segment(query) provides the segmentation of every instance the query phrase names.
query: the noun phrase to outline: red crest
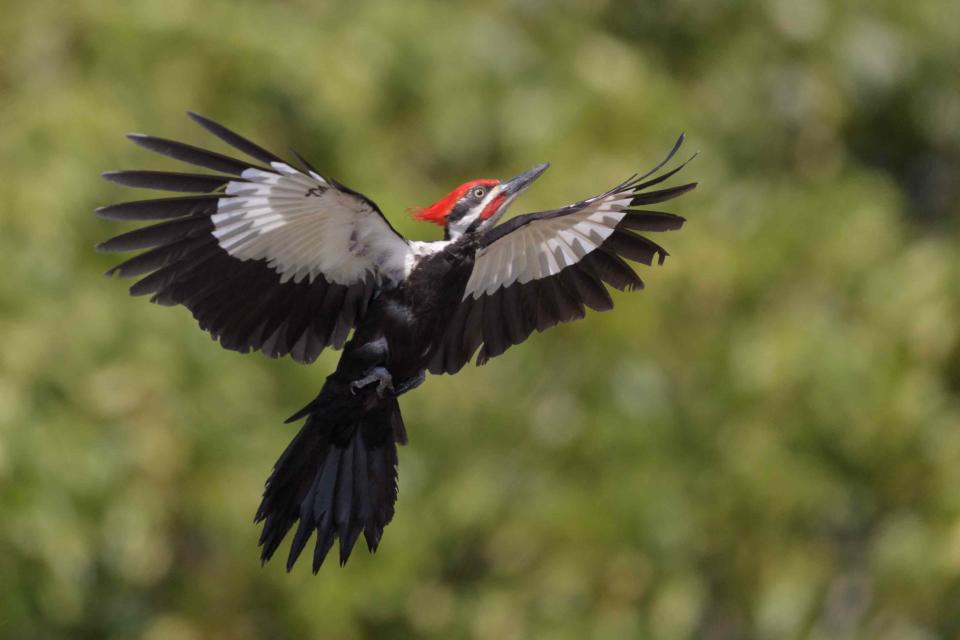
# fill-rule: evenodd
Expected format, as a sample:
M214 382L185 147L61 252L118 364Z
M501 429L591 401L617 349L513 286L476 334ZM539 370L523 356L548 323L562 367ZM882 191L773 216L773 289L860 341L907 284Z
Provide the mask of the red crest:
M500 183L494 179L480 179L467 182L462 184L432 205L427 207L410 210L412 214L416 219L434 223L443 226L446 224L446 219L458 200L472 188L479 186L493 187Z

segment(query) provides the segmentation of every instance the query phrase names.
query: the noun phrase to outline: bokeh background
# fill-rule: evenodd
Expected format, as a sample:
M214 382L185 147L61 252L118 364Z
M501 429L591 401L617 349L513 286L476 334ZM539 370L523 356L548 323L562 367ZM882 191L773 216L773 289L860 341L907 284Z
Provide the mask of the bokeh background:
M222 638L872 638L895 640L960 638L960 8L955 0L812 0L395 2L1 0L0 30L0 638ZM615 295L617 310L538 335L486 366L429 382L402 402L412 442L401 451L399 509L375 557L359 546L347 567L259 566L252 518L266 474L296 428L281 421L313 396L338 355L329 351L312 367L221 351L182 309L156 308L101 275L115 257L95 254L93 245L122 227L93 217L93 207L142 195L99 180L104 169L180 167L132 146L121 134L137 130L224 149L182 114L195 109L280 152L293 145L323 170L375 198L401 231L419 238L437 238L437 228L410 220L404 209L429 203L466 178L510 175L547 159L554 166L513 211L560 205L594 193L659 160L682 130L699 156L684 173L702 186L669 208L689 218L686 229L661 237L673 255L663 267L643 270L647 291Z

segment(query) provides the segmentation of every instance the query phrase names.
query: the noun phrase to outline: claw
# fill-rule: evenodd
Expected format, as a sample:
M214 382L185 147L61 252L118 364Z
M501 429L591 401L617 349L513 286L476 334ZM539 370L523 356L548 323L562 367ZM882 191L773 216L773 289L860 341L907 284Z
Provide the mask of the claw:
M388 393L393 393L392 377L388 370L383 367L375 367L368 375L353 381L349 385L350 391L354 396L360 390L373 382L377 383L376 391L379 397L383 397Z

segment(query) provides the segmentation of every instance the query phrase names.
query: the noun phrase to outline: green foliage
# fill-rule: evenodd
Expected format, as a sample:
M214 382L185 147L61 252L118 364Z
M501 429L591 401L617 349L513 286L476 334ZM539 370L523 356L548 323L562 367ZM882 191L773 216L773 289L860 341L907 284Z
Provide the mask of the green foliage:
M960 14L951 0L674 2L306 2L2 0L0 12L0 257L0 637L16 638L472 637L477 638L954 638L960 636L960 187ZM91 215L95 206L135 196L96 177L104 169L175 166L128 144L120 134L136 130L206 144L210 139L182 115L189 108L204 113L279 151L292 145L324 170L375 198L404 234L436 237L403 213L468 177L508 176L546 159L554 166L514 211L560 205L602 189L658 161L682 129L700 156L684 172L702 185L671 208L690 219L686 229L662 238L673 254L664 267L643 270L647 291L614 295L618 309L535 337L482 368L434 379L402 401L412 443L401 451L399 505L376 557L359 548L345 570L331 563L314 578L304 563L288 576L279 561L259 568L253 515L266 474L295 429L280 422L313 396L338 355L330 352L311 368L221 351L185 312L126 297L123 284L100 276L115 257L94 254L91 246L119 229Z

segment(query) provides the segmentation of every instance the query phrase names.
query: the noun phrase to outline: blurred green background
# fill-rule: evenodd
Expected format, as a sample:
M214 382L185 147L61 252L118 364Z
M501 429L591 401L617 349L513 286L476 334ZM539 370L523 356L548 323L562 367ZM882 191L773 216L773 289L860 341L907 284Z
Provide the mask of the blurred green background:
M307 2L0 0L0 638L528 638L852 638L907 639L960 638L960 6L955 0L627 2ZM338 355L328 351L314 367L222 351L182 309L156 308L101 275L116 257L96 254L92 245L123 228L92 216L94 206L143 196L97 178L106 169L180 167L131 145L121 134L141 131L224 149L182 114L190 108L223 122L280 153L292 145L323 170L373 197L404 234L433 239L437 228L410 220L404 209L429 203L466 178L510 175L547 159L554 166L513 212L560 205L594 193L659 160L681 130L700 155L683 173L702 186L667 209L689 217L685 230L660 237L673 254L664 267L643 270L647 291L615 295L617 310L541 334L484 367L434 379L401 401L412 441L400 453L400 503L377 556L358 547L345 570L330 561L315 578L303 562L289 576L278 561L260 569L252 519L267 472L297 427L281 421L313 397Z

